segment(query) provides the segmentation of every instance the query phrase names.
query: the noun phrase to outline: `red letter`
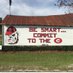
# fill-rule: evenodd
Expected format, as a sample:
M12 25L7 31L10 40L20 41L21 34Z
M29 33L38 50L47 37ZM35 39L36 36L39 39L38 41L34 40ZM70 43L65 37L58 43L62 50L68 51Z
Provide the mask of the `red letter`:
M37 32L35 27L29 27L29 32Z

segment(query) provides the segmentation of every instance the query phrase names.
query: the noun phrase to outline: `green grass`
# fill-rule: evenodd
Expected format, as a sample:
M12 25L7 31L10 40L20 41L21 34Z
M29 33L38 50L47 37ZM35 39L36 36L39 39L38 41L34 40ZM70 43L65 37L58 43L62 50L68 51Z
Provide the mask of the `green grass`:
M39 52L0 52L0 71L10 71L8 70L16 71L21 69L24 70L37 70L40 71L38 70L47 71L52 71L57 70L64 71L73 70L73 52L48 52L50 51L43 52L37 51Z
M0 45L2 45L2 41L0 41Z

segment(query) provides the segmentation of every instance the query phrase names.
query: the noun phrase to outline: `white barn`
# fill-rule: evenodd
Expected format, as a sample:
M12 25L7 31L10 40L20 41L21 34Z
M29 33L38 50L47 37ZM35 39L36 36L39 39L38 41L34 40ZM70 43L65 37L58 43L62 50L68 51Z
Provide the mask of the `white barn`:
M3 37L2 41L3 41L2 45L5 46L39 46L43 45L54 46L73 46L73 14L64 14L66 15L61 15L45 16L22 16L8 15L3 19L2 24L2 37L3 35L2 39Z

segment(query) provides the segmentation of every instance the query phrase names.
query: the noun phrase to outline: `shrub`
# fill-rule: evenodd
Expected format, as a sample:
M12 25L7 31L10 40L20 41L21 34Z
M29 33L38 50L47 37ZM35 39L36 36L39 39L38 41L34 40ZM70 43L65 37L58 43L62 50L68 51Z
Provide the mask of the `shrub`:
M73 46L2 46L2 50L5 51L45 51L49 50L54 51L56 50L61 51L73 51Z

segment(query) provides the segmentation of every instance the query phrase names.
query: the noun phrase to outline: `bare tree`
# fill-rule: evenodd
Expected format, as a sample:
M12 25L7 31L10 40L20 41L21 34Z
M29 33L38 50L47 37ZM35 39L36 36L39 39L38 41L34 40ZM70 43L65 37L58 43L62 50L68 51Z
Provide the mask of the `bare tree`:
M65 7L69 10L66 12L73 13L73 0L57 0L56 6L61 7Z

